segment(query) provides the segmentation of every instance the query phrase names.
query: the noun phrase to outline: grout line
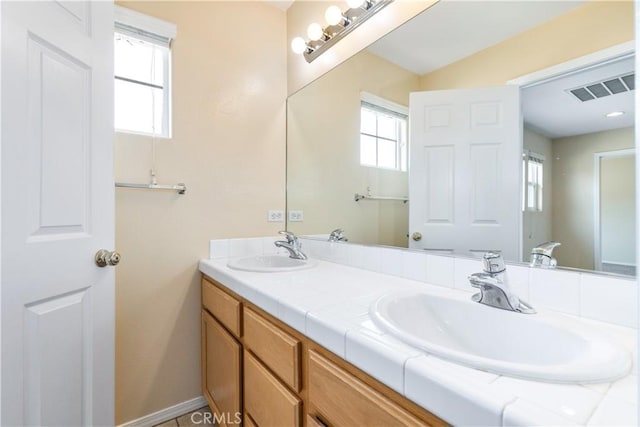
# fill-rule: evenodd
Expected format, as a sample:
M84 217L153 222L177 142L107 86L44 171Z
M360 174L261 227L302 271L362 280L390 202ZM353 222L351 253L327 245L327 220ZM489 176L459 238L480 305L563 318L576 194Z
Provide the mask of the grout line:
M585 425L588 425L600 406L601 406L603 402L606 398L610 389L611 389L613 383L611 383L609 387L605 393L601 394L601 396L597 404L593 406L592 410L588 416L585 422Z

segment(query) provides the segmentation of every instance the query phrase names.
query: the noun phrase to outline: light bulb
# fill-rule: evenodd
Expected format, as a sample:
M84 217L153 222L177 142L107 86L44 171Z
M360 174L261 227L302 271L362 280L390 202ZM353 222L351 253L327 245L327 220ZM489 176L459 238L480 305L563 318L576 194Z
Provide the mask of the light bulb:
M332 25L331 26L340 24L343 20L343 16L341 11L339 7L334 5L327 8L327 9L325 13L325 19L328 25Z
M301 54L307 50L307 45L305 41L302 37L296 37L292 40L291 44L291 48L293 52L297 54Z
M308 26L307 33L309 39L314 41L319 40L322 38L324 33L322 28L320 24L314 23L313 23Z
M365 0L347 0L347 5L351 8L353 9L361 7L365 2Z

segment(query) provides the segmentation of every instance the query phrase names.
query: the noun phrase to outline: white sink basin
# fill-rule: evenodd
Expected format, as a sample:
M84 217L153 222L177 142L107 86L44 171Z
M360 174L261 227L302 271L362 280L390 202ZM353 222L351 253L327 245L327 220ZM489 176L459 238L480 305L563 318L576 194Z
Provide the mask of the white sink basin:
M304 260L296 259L281 255L268 255L266 256L252 256L230 260L227 265L230 268L238 270L254 272L286 272L310 268L316 265L316 260Z
M390 294L382 297L370 307L370 313L377 325L405 342L443 359L490 372L523 378L561 383L587 383L608 382L625 376L631 368L631 357L628 351L604 335L598 333L579 321L565 316L547 313L537 314L522 314L499 309L473 302L467 297L444 297L418 292Z

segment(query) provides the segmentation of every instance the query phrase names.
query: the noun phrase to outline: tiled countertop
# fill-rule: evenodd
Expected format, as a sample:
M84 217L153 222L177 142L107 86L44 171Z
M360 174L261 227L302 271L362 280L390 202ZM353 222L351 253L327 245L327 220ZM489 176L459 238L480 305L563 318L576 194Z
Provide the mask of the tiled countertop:
M459 295L465 292L324 261L311 269L285 273L256 273L233 270L227 267L228 259L200 260L200 271L225 285L230 289L395 390L453 425L510 426L540 425L545 426L573 425L606 426L620 425L637 426L637 330L601 322L581 319L618 341L633 353L634 367L628 376L613 383L589 385L564 385L522 380L493 374L447 362L401 342L374 325L368 314L368 306L382 295L395 291L419 290L440 295Z

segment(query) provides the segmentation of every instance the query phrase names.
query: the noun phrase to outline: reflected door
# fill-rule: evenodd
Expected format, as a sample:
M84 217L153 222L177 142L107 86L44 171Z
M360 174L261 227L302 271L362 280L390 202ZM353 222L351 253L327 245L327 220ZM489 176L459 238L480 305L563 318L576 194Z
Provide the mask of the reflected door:
M500 250L507 260L521 260L521 217L520 213L522 129L519 88L515 86L419 92L412 93L410 99L410 234L409 247L429 251L478 256L489 250Z
M107 1L33 2L1 2L2 52L2 281L1 310L2 364L1 425L114 426L114 268L96 266L95 255L100 248L112 250L114 245L113 121L113 4Z
M635 226L636 211L635 206L635 149L600 152L595 154L596 203L595 232L595 266L596 270L628 275L636 275Z

